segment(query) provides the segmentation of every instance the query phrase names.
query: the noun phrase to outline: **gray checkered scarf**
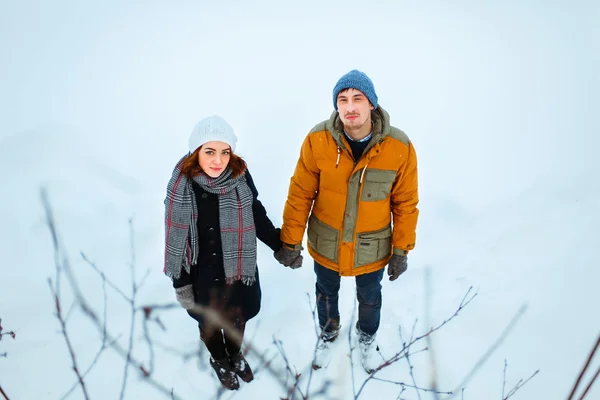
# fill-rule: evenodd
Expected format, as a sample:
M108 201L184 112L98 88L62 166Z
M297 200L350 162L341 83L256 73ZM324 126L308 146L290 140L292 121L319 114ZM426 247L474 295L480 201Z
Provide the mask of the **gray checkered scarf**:
M219 196L219 216L225 276L228 285L240 279L245 285L251 285L255 282L256 262L256 234L252 209L253 195L246 182L245 174L232 178L232 170L228 168L217 178L211 178L203 173L193 178L205 191ZM191 181L181 171L181 165L186 156L177 163L167 187L167 195L165 201L165 260L164 273L171 278L179 278L183 267L189 274L191 266L197 264L199 247L197 227L198 209Z

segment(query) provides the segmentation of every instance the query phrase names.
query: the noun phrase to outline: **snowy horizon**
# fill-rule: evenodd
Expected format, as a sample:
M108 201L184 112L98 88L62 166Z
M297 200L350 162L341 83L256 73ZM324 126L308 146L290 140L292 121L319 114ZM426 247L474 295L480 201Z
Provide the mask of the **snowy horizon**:
M423 334L452 315L471 286L478 295L451 321L431 336L431 350L410 357L418 386L431 387L430 351L434 354L440 391L454 390L501 335L516 314L520 318L466 385L464 400L498 398L502 395L504 360L508 360L506 390L540 370L512 399L566 399L600 332L600 270L600 178L600 119L600 4L591 1L469 2L316 2L283 5L273 1L212 3L185 1L78 2L65 0L49 3L39 1L5 2L0 13L0 154L1 236L0 315L3 332L16 331L16 340L4 335L0 343L0 387L13 399L60 399L76 381L47 280L55 277L55 257L39 191L46 188L62 245L86 299L100 315L105 301L100 277L81 256L81 252L125 293L131 294L131 262L138 282L148 273L136 299L137 305L174 303L176 298L169 279L162 272L164 244L163 199L174 164L187 150L187 138L198 119L218 113L232 125L238 137L237 153L247 161L268 216L279 227L289 184L305 134L333 112L331 91L338 78L353 68L366 72L373 81L382 107L390 113L392 125L408 133L418 157L420 198L416 249L409 254L408 269L396 282L383 281L382 321L377 340L383 354L389 357L401 349L400 328L403 335ZM246 337L258 350L267 351L277 369L286 365L272 343L280 339L290 365L304 374L299 386L304 390L316 338L310 304L314 304L313 261L305 250L303 267L293 271L278 264L267 247L258 242L258 259L263 297L261 312L248 323ZM174 348L181 353L198 351L198 326L181 308L159 313L165 332L153 324L150 334L157 345L153 378L183 399L215 398L219 385L213 372L162 347ZM355 299L354 280L345 278L339 295L342 331L333 366L312 373L312 389L332 379L331 399L354 399L347 340ZM108 348L85 380L91 398L119 398L126 361ZM101 336L76 306L70 313L67 327L81 368L86 369L101 346ZM247 358L258 371L255 380L223 398L281 398L287 394L252 354ZM132 309L116 292L109 289L107 329L127 348ZM169 399L146 383L137 370L130 368L125 398ZM359 398L398 399L399 386L370 380ZM382 371L380 378L413 383L405 359ZM134 357L147 363L149 355L139 323L135 329ZM428 399L433 395L406 388L402 399ZM74 298L63 281L63 309L68 310ZM367 378L354 359L357 387ZM600 398L600 383L596 382L585 399ZM597 355L588 371L597 371L600 361ZM77 387L68 399L84 398Z

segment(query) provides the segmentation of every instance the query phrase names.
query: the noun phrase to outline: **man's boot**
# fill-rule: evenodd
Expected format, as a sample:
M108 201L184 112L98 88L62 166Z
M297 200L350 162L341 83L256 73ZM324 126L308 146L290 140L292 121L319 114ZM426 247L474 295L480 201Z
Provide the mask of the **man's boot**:
M370 335L360 330L357 322L356 327L356 331L361 363L365 371L370 374L383 363L383 359L379 353L379 349L375 342L376 334Z
M339 334L340 326L336 323L332 328L332 330L323 330L320 335L316 350L315 359L313 360L312 367L315 370L322 368L326 368L328 366L331 359L331 347L332 343L336 340Z

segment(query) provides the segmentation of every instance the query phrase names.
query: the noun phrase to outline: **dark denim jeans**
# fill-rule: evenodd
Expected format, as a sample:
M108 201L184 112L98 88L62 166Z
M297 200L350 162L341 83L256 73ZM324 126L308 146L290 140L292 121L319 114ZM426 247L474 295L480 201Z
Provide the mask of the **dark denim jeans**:
M384 272L383 268L377 271L355 277L356 281L357 297L359 305L358 326L362 332L371 335L375 334L378 329L380 322L380 313L382 301L381 287L381 282ZM341 278L338 272L330 270L315 262L314 268L316 276L316 290L317 308L320 327L326 331L333 331L337 329L339 325L339 319L338 296Z

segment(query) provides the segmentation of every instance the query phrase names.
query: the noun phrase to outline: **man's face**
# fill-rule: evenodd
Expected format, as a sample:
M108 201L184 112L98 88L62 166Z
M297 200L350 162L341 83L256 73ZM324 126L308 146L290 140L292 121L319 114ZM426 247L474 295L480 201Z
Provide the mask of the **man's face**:
M374 108L370 103L367 97L360 91L356 89L350 88L339 93L337 99L337 105L339 114L344 126L350 129L357 129L363 126L365 122L370 121L371 112Z

